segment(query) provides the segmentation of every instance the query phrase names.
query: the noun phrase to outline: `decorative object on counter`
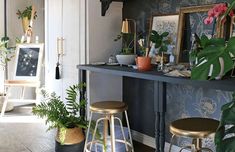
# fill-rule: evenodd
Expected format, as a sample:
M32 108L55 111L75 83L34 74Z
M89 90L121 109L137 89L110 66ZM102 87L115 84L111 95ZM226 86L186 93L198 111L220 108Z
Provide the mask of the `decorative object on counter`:
M114 39L114 41L118 41L118 40L122 39L122 50L120 54L116 55L117 60L120 65L129 65L134 63L136 56L136 24L135 20L130 19L126 19L123 21L121 34L117 35L117 38ZM132 21L133 23L134 29L134 33L131 33L130 28L130 22L128 21ZM134 52L133 50L132 48L134 48Z
M180 9L179 22L177 35L176 56L176 63L182 63L188 62L189 57L188 56L189 51L183 51L186 50L190 50L191 48L191 37L192 33L195 33L200 36L201 36L203 32L206 35L210 35L211 33L211 27L209 26L205 26L202 21L198 21L198 18L203 18L211 8L213 8L214 5L201 5L203 6L199 6L181 7ZM193 23L189 22L192 21L193 21Z
M161 34L165 32L169 32L168 37L171 41L171 44L167 45L168 49L167 48L167 53L170 54L171 58L170 62L174 62L175 51L177 39L177 32L178 28L179 16L178 14L167 14L165 15L159 14L155 15L152 15L151 25L150 30L151 28L149 35L151 35L151 31L153 30L159 32L157 33ZM155 49L151 48L150 53L151 51L150 56L155 56L155 53L152 51ZM160 63L160 60L159 61Z
M56 142L56 151L61 152L61 151L65 152L72 147L73 151L83 151L85 137L83 132L82 129L86 129L88 125L88 122L81 116L79 116L80 110L84 109L85 111L86 105L86 100L84 99L79 100L77 97L79 96L79 92L85 87L85 84L79 84L71 86L66 90L67 95L68 95L66 99L67 101L66 103L58 96L54 93L49 94L49 93L44 90L42 90L42 94L43 98L41 103L40 104L35 106L32 111L34 115L36 115L40 117L41 118L46 118L46 122L49 126L48 130L55 128L57 129Z
M218 152L230 152L234 151L235 139L234 131L235 129L235 112L234 114L235 108L235 91L232 96L232 101L223 105L221 109L222 113L220 120L220 122L219 127L218 127L216 132L214 142L215 140L216 150Z
M61 63L60 63L62 59L62 57L64 54L64 38L62 37L57 37L57 61L55 71L55 79L59 79L61 78L60 74L61 76L61 72L59 66L61 66Z
M27 6L25 10L21 11L20 12L19 8L16 14L18 15L18 19L22 19L22 24L24 33L26 33L27 30L30 24L30 20L32 21L31 17L34 19L38 18L37 17L37 12L33 10L35 8L32 6Z
M147 56L143 56L141 57L137 57L136 60L137 69L140 71L148 71L152 69L151 60L151 58Z
M162 60L164 63L168 63L169 61L169 54L166 54L168 49L168 46L171 42L170 37L168 37L169 33L168 32L164 32L161 34L160 35L157 31L153 30L151 31L150 40L155 49L157 49L156 60L157 63L161 63Z

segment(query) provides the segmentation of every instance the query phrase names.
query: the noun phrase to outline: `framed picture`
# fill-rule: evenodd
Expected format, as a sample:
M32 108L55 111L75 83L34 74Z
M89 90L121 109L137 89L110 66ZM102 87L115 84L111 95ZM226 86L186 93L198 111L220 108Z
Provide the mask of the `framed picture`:
M150 34L152 30L153 30L157 31L160 35L161 34L164 32L169 32L169 35L172 42L171 43L170 50L168 47L168 52L169 54L174 53L175 47L176 47L177 37L178 23L179 19L179 15L177 14L167 14L165 15L154 15L152 16L150 32Z
M44 44L40 43L41 44L36 44L31 43L27 44L21 44L17 45L16 50L15 66L14 77L15 80L38 80L40 75L41 68L43 55L43 50Z
M196 33L200 38L203 33L209 37L211 36L212 30L212 24L210 25L205 25L204 23L204 19L208 16L207 13L214 5L204 5L202 6L183 7L180 9L179 20L179 24L177 38L176 59L176 63L188 62L189 58L189 51L191 48L192 34L194 34Z

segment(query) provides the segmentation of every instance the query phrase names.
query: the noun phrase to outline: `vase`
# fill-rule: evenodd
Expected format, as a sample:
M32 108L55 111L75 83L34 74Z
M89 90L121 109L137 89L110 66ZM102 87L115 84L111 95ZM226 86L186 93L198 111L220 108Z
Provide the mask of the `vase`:
M128 55L122 54L118 55L116 55L116 58L119 64L122 65L130 65L134 64L136 56L135 54L130 54Z
M148 71L152 69L151 62L151 58L149 57L137 57L136 60L137 69L140 71Z
M84 148L85 138L85 137L81 128L76 127L74 128L66 128L65 131L66 132L64 138L64 140L63 145L61 142L59 138L59 135L63 132L60 127L57 131L56 139L55 150L57 152L82 152Z
M22 23L23 31L25 34L29 26L30 22L31 21L27 18L29 17L23 17L22 19Z

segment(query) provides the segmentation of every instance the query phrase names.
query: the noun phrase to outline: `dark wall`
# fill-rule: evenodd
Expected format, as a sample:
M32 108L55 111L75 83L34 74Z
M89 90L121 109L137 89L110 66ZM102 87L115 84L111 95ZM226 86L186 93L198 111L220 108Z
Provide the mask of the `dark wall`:
M167 141L169 142L170 137L169 128L169 124L174 120L185 117L197 116L202 117L208 117L212 118L219 119L220 115L220 107L225 103L231 101L231 92L225 92L217 90L209 90L201 88L196 88L191 86L175 85L167 84L167 104L166 123ZM142 132L150 136L154 137L154 115L153 110L149 110L154 106L152 105L153 99L153 82L135 79L125 78L123 82L124 91L123 96L124 100L127 101L130 108L129 113L130 117L134 120L130 120L134 130ZM123 11L123 18L127 18L136 19L138 26L138 31L148 32L149 28L149 20L152 14L163 14L174 13L178 12L179 8L183 6L187 6L208 4L220 2L224 2L224 0L127 0L124 4ZM182 138L177 140L175 144L182 145L191 141ZM213 147L213 143L212 139L204 140L204 144L207 146ZM136 96L130 95L133 90Z

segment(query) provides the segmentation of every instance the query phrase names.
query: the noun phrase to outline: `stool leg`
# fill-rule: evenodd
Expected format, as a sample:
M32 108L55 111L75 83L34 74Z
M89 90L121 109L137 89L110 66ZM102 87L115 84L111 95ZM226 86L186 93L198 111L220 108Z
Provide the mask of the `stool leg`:
M111 130L110 128L111 132L111 142L112 152L116 152L115 141L115 130L114 121L114 117L112 114L110 117L110 126Z
M86 152L87 144L90 130L92 117L92 112L90 112L89 123L87 131L86 136L84 147L84 152Z
M122 122L121 121L118 117L116 117L114 118L118 120L121 127L121 131L122 131L123 138L125 142L126 151L128 151L127 141L125 135Z
M127 124L129 134L131 146L132 146L132 152L134 152L134 148L132 140L131 132L130 128L129 121L127 113L127 111L125 111L126 122Z
M93 144L93 143L95 139L96 133L98 126L99 122L106 119L107 118L101 118L97 120L96 123L94 131L92 137L91 145L89 151L91 151Z
M173 141L173 140L175 136L174 133L171 138L169 150L169 152L171 152Z
M197 150L201 149L202 145L202 140L198 138L195 139L194 138L192 142L195 146L196 150Z
M181 148L179 152L181 152L185 149L191 149L192 151L192 146L186 146L182 148Z

